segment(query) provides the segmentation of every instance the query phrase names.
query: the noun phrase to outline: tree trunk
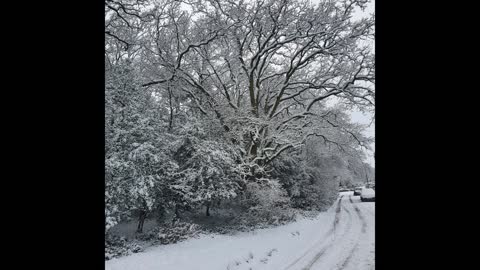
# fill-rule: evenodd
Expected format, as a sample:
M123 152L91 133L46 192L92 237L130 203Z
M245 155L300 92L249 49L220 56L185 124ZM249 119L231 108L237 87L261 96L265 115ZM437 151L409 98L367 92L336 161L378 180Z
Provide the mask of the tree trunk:
M139 220L137 228L137 233L142 233L143 231L143 227L147 212L145 210L141 210L139 217Z
M210 207L211 203L209 202L207 202L206 205L206 216L210 216Z
M170 117L169 118L169 126L168 130L171 131L173 126L173 116L174 112L173 111L172 96L172 92L170 88L170 86L168 86L169 100Z
M178 205L175 205L175 214L173 219L172 220L172 224L175 224L177 220L181 219L180 218L180 214Z

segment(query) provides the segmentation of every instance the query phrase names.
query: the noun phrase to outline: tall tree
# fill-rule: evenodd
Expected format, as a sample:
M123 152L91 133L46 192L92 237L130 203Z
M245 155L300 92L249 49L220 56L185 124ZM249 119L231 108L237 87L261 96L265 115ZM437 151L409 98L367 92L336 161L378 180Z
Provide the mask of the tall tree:
M309 136L322 136L329 141L328 137L315 129L320 123L328 124L330 113L322 109L325 101L334 96L347 104L365 109L374 107L374 92L375 70L373 49L364 41L373 38L374 18L352 21L353 9L365 7L365 1L322 1L315 6L306 1L250 1L240 2L213 0L187 2L188 9L177 11L176 20L171 18L172 43L176 50L164 65L171 68L160 78L153 77L142 85L146 87L177 82L177 89L189 95L191 101L201 113L215 117L222 123L233 141L240 144L246 171L253 178L263 174L267 164L285 150L303 145ZM347 127L337 126L345 132L349 132ZM164 50L164 54L172 51Z

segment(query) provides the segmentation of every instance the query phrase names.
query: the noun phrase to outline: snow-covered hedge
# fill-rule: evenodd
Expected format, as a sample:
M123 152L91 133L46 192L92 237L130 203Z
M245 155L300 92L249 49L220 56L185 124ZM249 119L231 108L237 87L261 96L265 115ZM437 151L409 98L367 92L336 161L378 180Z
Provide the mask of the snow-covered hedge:
M105 238L105 260L109 260L113 258L127 255L140 252L144 249L135 241L131 242L127 241L126 238L108 234Z
M246 185L245 196L237 202L244 208L234 218L232 222L237 225L239 230L247 230L259 227L263 227L271 225L277 225L286 223L290 221L294 220L296 212L291 208L290 201L286 192L276 180L268 180L266 184L262 184L251 182Z

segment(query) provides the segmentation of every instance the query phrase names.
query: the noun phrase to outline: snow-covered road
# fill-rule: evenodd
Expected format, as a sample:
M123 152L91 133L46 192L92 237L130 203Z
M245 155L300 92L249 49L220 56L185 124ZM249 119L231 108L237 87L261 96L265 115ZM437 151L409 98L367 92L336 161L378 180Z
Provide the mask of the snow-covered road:
M300 257L283 270L315 270L325 269L352 270L375 269L375 263L374 255L375 251L375 228L374 203L367 203L361 202L359 196L347 195L343 194L335 206L335 217L333 226L324 236L320 238L316 244L307 250L304 257Z
M303 219L287 225L269 229L264 229L249 233L242 233L234 236L220 235L204 235L198 238L171 245L152 247L141 253L111 260L106 262L106 270L251 270L366 270L375 269L375 202L361 202L359 196L353 196L352 192L340 193L339 198L331 208L314 219Z

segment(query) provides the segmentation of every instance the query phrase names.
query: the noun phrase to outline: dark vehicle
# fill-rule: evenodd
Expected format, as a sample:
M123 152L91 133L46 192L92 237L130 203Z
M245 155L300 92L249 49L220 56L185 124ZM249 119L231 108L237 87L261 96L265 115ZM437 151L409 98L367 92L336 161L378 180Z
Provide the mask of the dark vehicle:
M362 189L360 196L362 202L374 202L375 200L375 191L371 188L366 188Z
M359 196L360 195L362 190L364 187L356 187L354 190L354 194L352 195L356 196Z

